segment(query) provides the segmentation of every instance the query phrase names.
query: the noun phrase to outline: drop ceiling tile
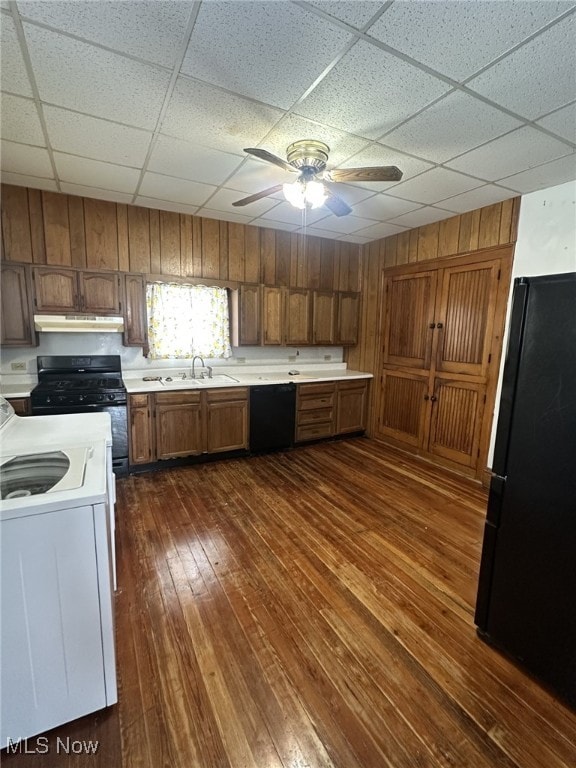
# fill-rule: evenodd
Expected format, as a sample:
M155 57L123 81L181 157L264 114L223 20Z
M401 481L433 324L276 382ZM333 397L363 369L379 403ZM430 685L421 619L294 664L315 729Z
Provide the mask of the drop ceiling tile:
M243 215L248 215L252 217L261 216L266 212L278 205L278 200L271 197L267 197L239 208L233 206L233 203L246 196L241 192L225 188L219 188L210 199L207 207L224 212L234 212Z
M60 180L77 184L114 191L129 193L134 193L140 176L140 170L61 153L54 151L54 158Z
M59 191L55 180L51 179L43 178L16 173L1 171L1 182L4 184L19 186L23 186L50 191Z
M284 222L296 225L300 228L309 225L314 225L325 218L331 213L324 207L313 210L297 209L287 202L283 201L267 212L262 215L260 219L266 219L270 218L280 222Z
M109 190L68 182L61 182L60 186L63 193L104 200L126 204L131 204L133 195L129 193L121 192L114 190Z
M83 42L25 23L24 28L40 94L42 100L88 114L113 120L137 127L151 129L155 127L171 74L154 66L139 63Z
M53 178L54 176L47 149L30 146L1 139L1 152L0 154L2 171L46 178Z
M505 2L394 2L369 30L370 35L455 80L462 81L534 33L543 26L567 10L571 4L564 2L524 2L520 0L509 0Z
M374 224L358 231L357 235L373 240L382 238L401 233L405 231L407 227L404 227L388 223L380 223L378 224Z
M436 207L428 206L405 214L394 219L391 223L403 226L409 228L414 228L448 218L454 216L454 212Z
M488 184L453 197L438 202L442 208L458 213L461 213L491 205L495 203L515 197L514 192L492 184Z
M201 208L197 210L197 215L202 217L227 221L230 222L245 224L249 224L253 218L252 216L244 215L226 211L215 210L210 208Z
M312 0L308 4L317 8L340 20L345 22L358 29L364 27L369 21L382 7L383 2L372 2L368 0L354 0L354 2L342 0Z
M112 122L44 104L43 109L51 145L53 149L94 159L122 165L141 166L145 159L152 136L151 132L129 127Z
M575 102L542 118L536 122L561 137L576 143L576 102Z
M529 119L536 119L555 109L573 101L576 97L576 79L574 75L576 64L576 15L573 14L502 60L466 84L469 88ZM535 3L525 3L530 9Z
M449 90L449 86L442 81L361 40L353 47L295 110L299 115L368 138L377 138Z
M432 204L448 197L456 195L482 185L482 182L443 168L434 168L413 179L395 185L390 193L392 196L425 204Z
M320 23L316 16L301 8L296 9L290 2L208 2L201 5L181 71L196 78L286 110L305 92L343 46L352 39L351 35L338 27Z
M320 227L310 227L302 227L296 230L295 231L299 234L305 235L311 237L319 237L331 239L340 239L341 235L328 229L324 229Z
M142 196L137 196L135 202L136 205L156 209L181 213L194 215L198 213L198 206L166 200L159 199Z
M56 28L121 52L169 67L173 66L180 49L184 43L184 36L191 10L191 4L182 2L161 2L146 0L135 2L74 2L74 12L71 12L70 2L18 2L18 8L22 16Z
M541 189L576 180L576 154L573 153L560 159L556 160L508 177L501 179L502 184L520 193L525 194Z
M433 164L424 160L412 157L381 143L373 143L367 148L348 160L342 167L364 167L393 165L398 167L403 172L402 183L414 177L433 168ZM354 184L354 188L363 186L373 192L392 192L398 183L382 182L359 182Z
M284 222L275 221L271 219L264 219L258 218L251 221L251 226L257 226L272 229L277 229L285 231L295 231L299 228L297 226Z
M377 220L389 219L419 208L421 204L406 201L381 193L353 205L354 213L360 216Z
M442 163L494 138L522 125L520 121L462 92L453 92L391 132L383 139L387 145L412 153L436 163Z
M282 111L237 96L206 84L180 77L177 81L161 129L162 133L224 151L240 154L245 147L257 146L274 125L284 115Z
M297 178L295 174L291 174L276 166L260 160L251 158L246 160L236 173L233 174L226 182L226 187L232 189L247 193L253 194L273 186L280 184L293 182Z
M46 146L42 127L34 101L2 93L1 98L1 134L3 138L37 146Z
M351 235L344 235L337 238L340 241L361 245L371 242L371 237L363 237L358 234L353 234Z
M331 191L346 201L350 206L355 207L357 203L373 196L376 190L372 189L368 189L368 184L365 186L361 186L357 184L332 183L330 186Z
M283 118L265 139L264 148L286 160L286 149L293 141L310 138L321 141L328 145L330 149L329 158L327 165L328 168L338 167L350 157L369 145L367 140L319 123L297 116L299 115L290 114Z
M205 183L218 185L225 181L230 175L242 162L241 156L219 151L193 143L161 135L154 147L148 165L149 170L169 175Z
M162 200L183 203L189 206L200 206L204 204L217 188L214 186L150 172L146 172L139 191L140 195L147 197L155 197Z
M371 220L359 217L352 214L340 217L331 214L322 222L321 226L334 232L334 233L345 234L351 234L374 224L373 220Z
M533 128L526 126L494 140L446 164L452 168L490 181L494 181L567 154L571 151L569 146Z
M8 14L3 13L0 18L1 44L0 50L1 60L1 80L2 90L25 96L33 96L32 90L22 55L13 20Z

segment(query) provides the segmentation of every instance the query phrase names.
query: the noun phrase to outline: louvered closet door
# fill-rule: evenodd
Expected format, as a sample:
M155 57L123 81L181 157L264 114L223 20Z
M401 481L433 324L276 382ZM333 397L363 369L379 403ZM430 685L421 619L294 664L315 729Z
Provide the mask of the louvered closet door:
M378 431L384 436L390 437L416 447L422 447L427 439L427 410L429 401L425 399L428 389L428 377L401 371L391 370L384 370L382 374L382 381L379 412Z
M436 370L446 372L478 376L486 376L488 368L495 305L498 291L499 261L483 263L444 269L434 318L436 339Z
M434 382L434 393L432 397L432 412L428 450L432 453L466 466L475 467L477 459L480 437L482 412L484 405L485 385L450 379L436 378Z
M386 278L386 310L384 334L383 364L423 369L429 367L433 331L430 327L433 321L437 274L434 270L416 274L402 275Z

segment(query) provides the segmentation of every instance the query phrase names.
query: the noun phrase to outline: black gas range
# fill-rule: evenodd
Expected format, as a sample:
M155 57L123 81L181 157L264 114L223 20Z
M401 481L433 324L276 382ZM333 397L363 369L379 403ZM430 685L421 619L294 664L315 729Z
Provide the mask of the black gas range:
M31 405L32 415L57 415L73 413L106 412L110 415L112 424L112 444L113 467L116 474L125 474L128 469L127 404L127 393L122 377L120 355L93 355L91 356L41 356L37 358L38 383L31 393Z

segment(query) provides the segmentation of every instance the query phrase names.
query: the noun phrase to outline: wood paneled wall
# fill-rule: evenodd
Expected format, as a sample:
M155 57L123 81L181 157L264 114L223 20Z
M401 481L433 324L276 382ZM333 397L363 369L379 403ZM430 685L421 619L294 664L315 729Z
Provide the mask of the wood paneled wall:
M361 247L361 264L360 287L362 298L361 318L358 345L345 350L345 358L350 368L372 372L377 380L380 375L381 341L381 328L384 306L384 298L382 290L382 274L385 269L415 262L423 262L423 269L441 259L462 257L471 253L492 247L516 242L520 201L518 197L369 243ZM369 432L373 432L377 413L375 405L378 389L375 381L371 391L371 399Z
M165 276L202 278L326 290L356 291L360 289L360 246L344 242L188 215L2 184L2 256L5 260L41 264L138 272Z

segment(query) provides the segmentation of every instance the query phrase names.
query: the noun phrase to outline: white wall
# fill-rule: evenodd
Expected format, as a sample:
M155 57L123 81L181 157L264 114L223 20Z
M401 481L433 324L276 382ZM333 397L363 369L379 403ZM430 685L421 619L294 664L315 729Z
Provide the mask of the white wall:
M539 191L523 196L521 201L518 234L515 251L512 275L511 298L514 278L551 274L558 274L576 271L576 182L569 182L558 186ZM488 459L488 467L492 464L493 453L503 370L505 358L504 353L502 356ZM503 341L505 351L508 341L508 325L511 303L509 299L505 333Z

